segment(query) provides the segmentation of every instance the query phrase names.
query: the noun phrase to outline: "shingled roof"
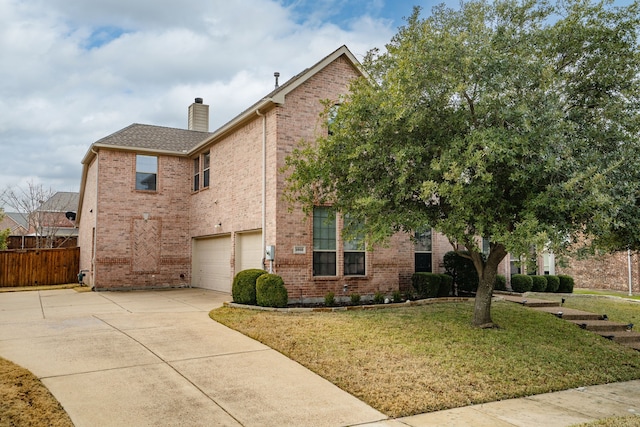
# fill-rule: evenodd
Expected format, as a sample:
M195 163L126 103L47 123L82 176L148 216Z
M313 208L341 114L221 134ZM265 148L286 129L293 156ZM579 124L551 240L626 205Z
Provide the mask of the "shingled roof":
M93 146L102 147L117 147L155 151L160 151L180 153L186 153L201 142L209 137L211 133L158 126L139 124L133 124L95 142Z

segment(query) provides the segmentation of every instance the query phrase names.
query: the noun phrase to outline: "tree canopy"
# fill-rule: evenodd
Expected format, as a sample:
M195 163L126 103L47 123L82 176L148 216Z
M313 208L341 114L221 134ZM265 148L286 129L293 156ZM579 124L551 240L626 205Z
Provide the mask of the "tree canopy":
M288 196L307 207L325 202L363 223L370 243L383 241L395 232L417 230L429 225L468 249L480 278L473 324L491 325L490 304L498 263L509 253L526 254L532 245L558 251L584 233L603 236L616 223L619 231L638 227L631 213L640 193L640 56L638 48L639 3L617 9L608 2L592 3L586 0L568 0L553 4L542 1L464 1L458 10L438 5L427 18L421 18L418 7L383 51L371 50L362 63L366 76L355 81L332 118L329 136L306 142L288 158L290 174ZM477 236L491 238L490 253L485 261L477 244ZM619 242L620 232L608 242Z

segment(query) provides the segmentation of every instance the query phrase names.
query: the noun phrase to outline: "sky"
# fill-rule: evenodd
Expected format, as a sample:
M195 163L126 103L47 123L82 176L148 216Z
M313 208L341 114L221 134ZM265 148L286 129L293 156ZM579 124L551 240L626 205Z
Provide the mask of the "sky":
M133 123L187 128L187 107L199 96L210 106L210 130L215 130L271 91L274 86L273 72L279 71L281 84L345 44L359 60L372 48L384 48L417 4L427 13L439 0L180 0L0 0L0 191L6 188L24 188L30 182L58 191L79 191L82 159L92 143ZM458 0L447 0L449 5L456 7Z

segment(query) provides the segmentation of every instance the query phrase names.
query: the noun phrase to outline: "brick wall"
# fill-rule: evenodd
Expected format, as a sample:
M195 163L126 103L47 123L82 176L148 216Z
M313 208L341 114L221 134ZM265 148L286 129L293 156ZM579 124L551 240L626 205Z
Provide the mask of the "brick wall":
M190 242L189 229L190 159L159 155L158 163L157 192L139 191L135 190L135 165L136 153L101 149L99 153L99 174L97 183L100 196L97 201L96 216L96 238L94 286L98 289L132 289L150 287L184 286L190 284ZM87 244L89 237L83 234L81 241L83 245ZM84 250L82 268L86 265ZM83 220L88 211L83 207ZM86 227L85 232L89 233L90 227Z
M620 252L610 255L603 255L580 259L576 257L570 258L563 261L559 261L556 270L556 274L567 274L574 278L575 286L581 288L604 289L612 289L627 292L629 288L628 273L628 258L626 252ZM631 263L632 267L632 289L634 293L640 293L640 259L637 254L633 254Z

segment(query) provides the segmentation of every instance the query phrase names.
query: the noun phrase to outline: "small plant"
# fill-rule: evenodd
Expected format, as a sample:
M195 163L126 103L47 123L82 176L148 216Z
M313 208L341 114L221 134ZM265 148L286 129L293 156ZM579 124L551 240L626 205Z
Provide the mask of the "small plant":
M530 291L533 285L533 280L531 276L520 274L514 274L511 278L511 287L514 292L523 293Z
M233 301L240 304L255 305L257 304L256 297L256 280L262 275L268 273L264 270L258 269L246 269L248 270L243 270L237 273L232 282L232 295Z
M494 289L500 291L505 291L507 290L506 285L506 277L503 275L497 275L495 280Z
M439 297L448 297L451 295L453 288L453 277L447 274L439 274L440 278L440 283L437 295Z
M566 275L560 275L558 276L559 280L559 286L557 292L560 293L572 293L573 291L574 285L574 281L573 277Z
M256 287L256 295L257 305L265 307L286 307L288 302L288 293L281 276L274 274L264 274L257 278Z
M434 298L438 296L439 289L441 281L441 276L437 274L425 272L417 272L412 275L412 285L415 290L420 298Z
M533 280L533 285L531 290L534 292L543 292L546 290L547 286L547 279L545 276L537 275L533 275L535 276L531 276Z
M385 297L383 293L379 291L378 291L374 294L373 301L376 304L383 304L385 299Z
M559 288L560 284L560 280L558 276L552 275L548 275L546 276L547 282L546 292L557 292Z
M325 306L330 307L331 307L335 306L336 302L335 299L335 295L333 292L329 292L325 295L324 300Z
M356 293L354 293L350 295L351 304L352 303L353 305L357 305L360 303L361 299L361 295Z
M399 290L395 290L392 295L393 302L396 303L402 302L402 295L400 291Z

